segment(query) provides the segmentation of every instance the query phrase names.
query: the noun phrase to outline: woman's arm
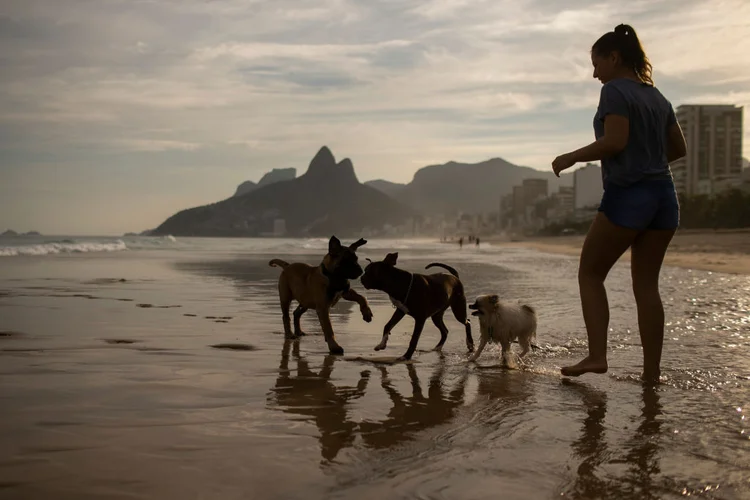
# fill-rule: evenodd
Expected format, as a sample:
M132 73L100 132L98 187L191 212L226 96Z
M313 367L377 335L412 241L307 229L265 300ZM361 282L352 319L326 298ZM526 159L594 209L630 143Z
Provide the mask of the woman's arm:
M559 176L560 172L568 168L572 167L575 163L597 161L616 155L626 147L629 136L629 119L620 115L610 114L605 117L604 126L604 136L589 145L574 151L557 157L553 162L553 170L555 174Z
M676 121L667 127L667 161L671 163L683 157L687 154L687 144L680 126Z
M604 136L598 140L584 147L570 153L571 159L575 162L585 162L598 161L615 155L622 151L626 147L629 136L629 120L625 117L611 114L605 118L604 127Z

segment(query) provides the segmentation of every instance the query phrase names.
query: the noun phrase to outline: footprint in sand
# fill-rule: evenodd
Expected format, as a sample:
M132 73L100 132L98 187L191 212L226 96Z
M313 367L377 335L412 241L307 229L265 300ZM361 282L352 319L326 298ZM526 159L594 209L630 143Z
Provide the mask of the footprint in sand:
M252 345L237 343L223 343L221 344L211 345L210 347L217 349L231 350L242 351L254 351L258 349Z
M116 278L99 278L101 279L96 279L89 281L83 282L84 284L91 285L101 285L119 283L125 283L127 280L123 278L118 279Z
M226 322L234 318L231 316L224 316L220 317L214 316L205 316L204 319L214 320L217 322Z

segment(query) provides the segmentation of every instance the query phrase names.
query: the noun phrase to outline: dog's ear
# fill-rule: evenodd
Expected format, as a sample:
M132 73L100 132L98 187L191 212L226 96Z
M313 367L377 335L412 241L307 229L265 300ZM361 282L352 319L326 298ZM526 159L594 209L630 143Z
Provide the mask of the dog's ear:
M355 251L360 247L366 244L367 242L365 239L361 238L359 240L351 244L349 247L351 250Z
M389 253L384 260L384 263L391 266L395 266L397 263L398 256L398 252L394 252L396 253Z
M494 294L489 296L489 303L493 306L497 306L499 303L499 296L496 294Z
M334 236L332 236L329 241L329 246L328 250L329 254L335 254L339 253L342 247L340 240Z

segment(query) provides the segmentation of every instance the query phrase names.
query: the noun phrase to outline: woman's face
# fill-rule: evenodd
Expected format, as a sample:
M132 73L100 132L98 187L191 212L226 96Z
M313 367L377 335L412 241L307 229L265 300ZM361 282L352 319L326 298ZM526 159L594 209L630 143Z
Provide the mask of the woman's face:
M603 84L604 84L613 79L616 73L619 63L619 55L616 51L606 56L603 56L595 52L592 52L591 58L594 69L593 73L593 77L599 80Z

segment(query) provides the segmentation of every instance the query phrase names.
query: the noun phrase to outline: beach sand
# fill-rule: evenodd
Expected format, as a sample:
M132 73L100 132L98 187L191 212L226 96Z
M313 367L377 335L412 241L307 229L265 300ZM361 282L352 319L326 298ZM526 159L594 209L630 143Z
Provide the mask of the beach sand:
M665 261L665 265L684 268L735 274L750 274L750 230L716 230L682 230L677 233L670 246ZM574 256L579 256L585 236L576 234L575 236L544 237L529 238L514 242L490 238L482 239L496 245L520 248L532 248L539 251ZM629 251L622 257L629 259Z

